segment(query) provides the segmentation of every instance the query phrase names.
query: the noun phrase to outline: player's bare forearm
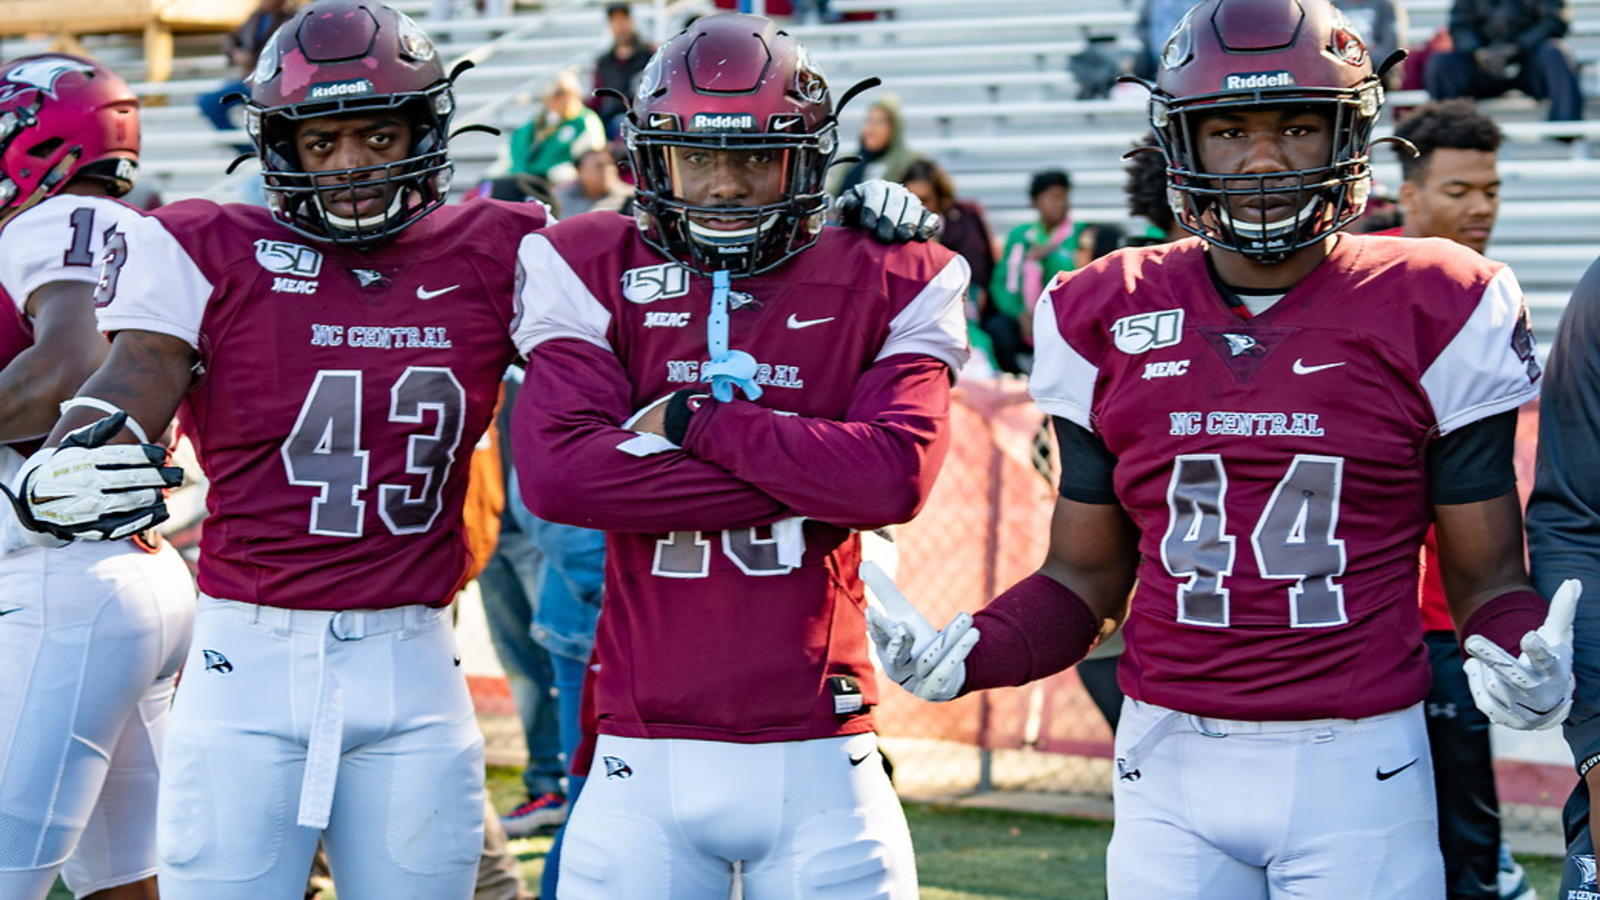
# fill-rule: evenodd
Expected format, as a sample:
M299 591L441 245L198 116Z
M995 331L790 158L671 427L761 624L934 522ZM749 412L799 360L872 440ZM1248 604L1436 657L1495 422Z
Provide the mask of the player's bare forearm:
M779 501L722 468L678 451L636 457L618 448L638 435L619 426L632 412L631 388L616 356L588 344L563 340L540 345L530 358L512 422L512 445L523 497L532 512L545 520L611 531L655 533L682 530L720 530L766 524L795 515Z
M870 528L910 521L921 508L932 488L948 448L950 392L948 366L932 357L905 355L880 361L861 375L843 421L783 414L751 403L703 404L691 422L684 447L696 456L716 464L772 495L798 515L846 527Z
M157 436L167 428L191 383L196 356L194 350L178 338L152 332L130 330L117 333L112 341L108 357L77 391L77 396L92 397L123 409L142 426L147 435ZM50 435L48 445L56 445L71 430L104 417L105 413L91 408L75 408L64 414ZM125 430L112 442L127 443L137 441L130 431Z
M1434 506L1441 574L1452 617L1459 628L1484 603L1508 592L1532 589L1524 561L1520 502L1514 490L1500 496L1480 502Z
M1119 504L1088 504L1058 496L1052 518L1051 540L1045 561L1038 572L1067 586L1087 603L1093 612L1102 619L1123 620L1129 595L1134 584L1139 559L1137 527Z
M46 436L59 417L58 404L74 394L105 357L108 347L95 326L91 285L75 282L58 282L42 286L29 297L27 308L33 320L34 344L19 354L0 373L0 444Z

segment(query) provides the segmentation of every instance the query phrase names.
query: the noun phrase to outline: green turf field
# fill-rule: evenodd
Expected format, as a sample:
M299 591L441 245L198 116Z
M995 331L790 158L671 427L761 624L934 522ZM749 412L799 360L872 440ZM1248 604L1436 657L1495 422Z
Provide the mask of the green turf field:
M1101 900L1104 896L1103 855L1111 830L1108 823L1016 813L910 805L906 810L916 846L923 900ZM535 890L551 840L546 836L511 842L530 889ZM1519 857L1541 899L1554 900L1560 873L1559 860L1541 857ZM496 768L489 772L489 785L497 809L507 810L520 801L521 785L515 770ZM59 885L49 900L70 900L71 895Z

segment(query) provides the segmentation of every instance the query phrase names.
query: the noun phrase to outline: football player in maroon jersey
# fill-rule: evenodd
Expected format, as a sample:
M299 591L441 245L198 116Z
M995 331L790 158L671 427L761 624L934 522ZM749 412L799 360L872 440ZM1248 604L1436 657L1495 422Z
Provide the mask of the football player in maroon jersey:
M1422 701L1430 679L1416 601L1418 544L1435 521L1451 608L1468 652L1475 699L1491 718L1521 728L1554 726L1571 703L1571 623L1577 590L1564 587L1550 604L1528 585L1512 459L1515 407L1535 396L1540 373L1518 286L1509 270L1451 242L1340 234L1363 209L1369 184L1368 152L1383 90L1360 38L1326 0L1203 0L1174 29L1152 89L1151 111L1180 224L1197 237L1159 247L1124 250L1056 281L1037 306L1038 359L1029 389L1057 425L1064 471L1045 565L973 615L961 614L939 634L916 642L914 623L874 615L873 634L892 676L928 700L1045 677L1083 658L1106 619L1127 620L1120 683L1127 697L1116 739L1116 827L1107 859L1111 898L1442 898L1445 892Z
M915 868L905 818L877 755L870 712L877 695L864 627L857 529L907 521L923 503L946 452L950 382L967 356L963 302L969 274L964 260L933 243L883 247L851 229L824 228L823 176L837 149L836 111L828 84L799 43L765 18L728 13L704 18L663 45L645 69L623 129L639 181L639 222L611 213L589 213L528 236L520 248L523 314L515 338L530 360L514 422L513 445L525 499L541 518L607 530L606 593L586 697L588 747L575 767L589 776L568 823L560 870L561 898L726 897L737 862L747 896L802 898L916 897Z
M194 584L175 550L142 537L48 549L32 546L9 507L0 506L0 779L6 797L0 808L0 896L17 900L43 900L60 873L77 896L106 900L154 897L157 760L164 736L176 673L187 647L194 606ZM107 347L94 322L95 265L107 236L140 213L117 200L134 186L140 141L138 100L124 81L100 64L66 54L17 58L0 69L0 434L0 478L9 480L57 419L61 402L70 398L105 356Z

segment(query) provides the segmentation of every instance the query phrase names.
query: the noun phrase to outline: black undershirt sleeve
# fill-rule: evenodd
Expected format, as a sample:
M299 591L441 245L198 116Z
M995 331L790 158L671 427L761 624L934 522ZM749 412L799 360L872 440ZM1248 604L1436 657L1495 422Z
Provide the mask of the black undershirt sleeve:
M1476 421L1432 442L1426 450L1426 465L1431 503L1439 505L1465 504L1491 499L1514 489L1516 481L1514 455L1517 411L1511 410Z
M1067 499L1088 504L1109 504L1118 502L1113 486L1113 472L1116 460L1098 436L1081 426L1060 417L1053 417L1053 424L1060 448L1061 460L1060 494Z

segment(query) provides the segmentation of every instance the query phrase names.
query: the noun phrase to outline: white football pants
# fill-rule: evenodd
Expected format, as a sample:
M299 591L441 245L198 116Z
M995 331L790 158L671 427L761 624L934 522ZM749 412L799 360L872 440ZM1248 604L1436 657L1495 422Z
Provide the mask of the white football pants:
M1360 720L1328 719L1293 722L1237 722L1192 716L1126 698L1116 736L1115 829L1108 853L1109 900L1351 900L1443 900L1445 894L1429 748L1421 705Z
M163 900L300 900L318 838L323 838L339 900L466 900L472 896L483 839L483 741L455 651L449 610L412 605L383 610L320 611L292 610L201 596L186 672L176 701L164 759L159 805L160 892Z
M159 752L167 726L175 677L189 641L194 609L194 586L185 564L169 544L152 554L128 541L85 542L49 550L31 547L0 555L0 897L10 900L45 898L59 873L78 897L149 877L156 872L155 811Z
M741 862L743 900L915 900L918 894L914 855L903 810L884 770L874 734L810 740L747 744L677 739L639 739L600 735L590 773L568 823L560 862L559 900L728 900L735 862Z

